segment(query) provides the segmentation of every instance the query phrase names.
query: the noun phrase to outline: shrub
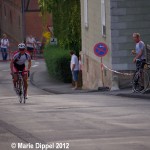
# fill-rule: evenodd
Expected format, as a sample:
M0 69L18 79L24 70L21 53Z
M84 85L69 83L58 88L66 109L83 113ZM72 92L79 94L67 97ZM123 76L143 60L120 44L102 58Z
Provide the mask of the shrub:
M78 54L81 49L81 23L80 0L38 0L42 16L44 23L48 23L45 21L47 12L52 13L54 33L54 36L57 38L59 46L63 48L64 49L72 49ZM45 25L47 24L43 24Z
M46 63L48 69L49 75L56 79L60 80L66 83L71 83L71 79L70 62L70 57L69 52L68 50L64 50L57 46L47 45L49 46L46 46L44 53L44 55Z

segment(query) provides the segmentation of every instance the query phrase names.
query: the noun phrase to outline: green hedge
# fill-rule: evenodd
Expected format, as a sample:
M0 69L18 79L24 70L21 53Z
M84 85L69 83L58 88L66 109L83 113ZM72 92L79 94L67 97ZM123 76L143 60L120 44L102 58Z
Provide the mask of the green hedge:
M53 46L50 45L46 46L46 47L44 51L44 55L45 59L49 74L54 78L62 81L66 83L71 83L72 78L71 80L70 62L70 58L71 60L69 53L69 51L65 50L62 49L57 46Z

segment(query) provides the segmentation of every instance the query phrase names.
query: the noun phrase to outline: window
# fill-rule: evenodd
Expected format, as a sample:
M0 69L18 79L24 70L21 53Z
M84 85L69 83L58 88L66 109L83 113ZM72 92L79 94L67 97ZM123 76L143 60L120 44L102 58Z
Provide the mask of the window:
M84 24L87 29L88 27L88 0L84 0Z
M106 36L106 18L105 5L105 0L101 0L101 19L102 31L102 35L105 36Z

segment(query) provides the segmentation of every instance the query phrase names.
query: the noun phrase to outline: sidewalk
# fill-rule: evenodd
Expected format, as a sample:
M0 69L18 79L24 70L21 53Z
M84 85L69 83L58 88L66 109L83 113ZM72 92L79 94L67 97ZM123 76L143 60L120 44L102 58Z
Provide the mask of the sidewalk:
M45 66L44 66L37 68L37 71L34 71L31 73L30 80L33 85L39 88L48 92L54 93L57 94L64 94L81 93L86 93L90 91L88 90L75 90L71 89L73 88L71 84L72 83L64 83L60 81L54 79L50 77Z
M150 99L150 93L149 91L144 94L138 93L134 93L133 94L132 89L123 89L115 91L103 90L87 90L83 89L77 90L73 90L72 87L71 83L64 83L60 81L54 79L50 77L45 66L41 66L43 67L40 67L31 73L30 79L32 84L37 87L48 92L50 92L56 94L70 94L85 93L98 94L111 95L127 97L137 98Z

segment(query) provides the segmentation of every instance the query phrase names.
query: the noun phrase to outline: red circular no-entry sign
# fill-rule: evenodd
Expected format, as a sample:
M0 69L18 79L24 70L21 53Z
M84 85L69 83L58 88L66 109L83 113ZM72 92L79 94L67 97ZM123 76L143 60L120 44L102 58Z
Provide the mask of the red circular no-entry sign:
M97 43L94 47L94 51L95 55L99 57L103 57L107 54L108 50L108 48L106 44L101 42L99 43Z

